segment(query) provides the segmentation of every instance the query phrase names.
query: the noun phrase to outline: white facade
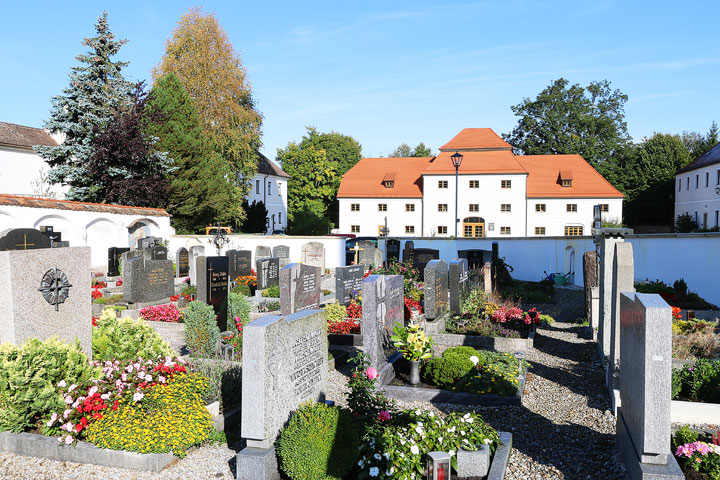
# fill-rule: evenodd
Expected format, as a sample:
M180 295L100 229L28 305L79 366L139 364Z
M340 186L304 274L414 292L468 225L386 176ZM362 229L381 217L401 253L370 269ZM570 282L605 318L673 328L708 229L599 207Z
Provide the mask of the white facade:
M22 148L0 145L0 189L0 193L27 196L42 196L62 199L68 190L68 186L52 185L43 182L41 178L46 178L49 168L44 159L37 155L35 151L29 148Z
M390 236L409 236L422 235L423 203L422 198L339 198L340 233L351 233L357 236L367 236L374 237L379 236L379 228L387 223Z
M720 162L685 172L676 175L675 186L675 217L688 213L697 223L700 228L709 229L720 226Z
M620 223L622 218L622 198L608 198L604 199L592 198L528 198L527 203L527 236L566 236L566 227L582 227L582 231L575 230L573 234L590 235L594 217L594 206L600 204L602 220L614 223Z
M267 233L271 234L275 231L285 231L287 227L287 177L258 173L253 178L250 183L250 189L247 199L250 205L254 201L263 202L268 212L268 224Z

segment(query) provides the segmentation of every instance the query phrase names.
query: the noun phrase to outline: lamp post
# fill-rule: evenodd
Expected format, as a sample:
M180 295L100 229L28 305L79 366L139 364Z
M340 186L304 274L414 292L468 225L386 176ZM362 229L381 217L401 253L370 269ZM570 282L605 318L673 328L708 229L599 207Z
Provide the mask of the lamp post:
M457 233L459 219L458 218L458 171L463 159L463 155L456 151L451 157L451 159L456 171L456 176L455 174L456 180L455 191L456 195L455 216L455 239L458 235L458 231Z

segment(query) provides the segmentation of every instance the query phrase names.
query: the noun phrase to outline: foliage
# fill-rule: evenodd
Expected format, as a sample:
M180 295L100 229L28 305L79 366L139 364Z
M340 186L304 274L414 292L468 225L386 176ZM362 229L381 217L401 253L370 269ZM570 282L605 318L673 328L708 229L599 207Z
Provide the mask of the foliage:
M255 271L252 269L250 275L240 276L235 279L236 284L244 284L250 287L257 287L257 276Z
M268 211L263 201L254 201L249 205L247 199L243 201L243 209L246 213L246 217L242 225L242 231L245 233L265 233L267 229Z
M468 294L465 300L461 306L461 311L473 317L479 317L485 314L485 305L487 301L487 294L481 289L472 289Z
M446 321L446 328L449 333L453 333L467 335L476 335L492 337L517 338L521 337L520 332L505 327L486 318L471 316L467 313L462 316L454 316Z
M146 321L154 321L174 323L182 322L183 316L182 312L178 310L175 304L166 304L146 307L140 310L139 317Z
M58 146L34 146L35 150L51 167L48 178L51 183L69 185L70 189L65 199L80 201L101 201L96 192L96 186L88 170L88 163L93 152L92 144L97 136L103 132L113 117L113 112L128 102L131 85L123 77L121 71L128 63L111 61L126 40L116 40L108 25L107 12L103 12L95 26L97 37L85 38L82 43L89 51L74 58L81 64L73 68L69 78L69 85L58 95L52 98L52 107L49 120L45 122L44 128L50 132L64 134L64 142Z
M370 367L369 359L365 353L360 352L348 361L355 365L353 369L352 375L348 383L350 391L347 398L348 406L353 414L363 422L367 423L376 421L382 411L391 412L393 408L391 401L381 392L377 391L375 383L378 373L374 368Z
M484 357L476 350L469 347L453 347L446 350L441 357L435 357L431 359L423 365L423 377L425 382L429 384L441 387L449 387L455 383L474 369L475 364L470 358L474 356L480 361L481 358L484 363Z
M520 383L517 377L528 365L525 360L519 360L513 355L509 353L501 353L485 351L480 351L485 359L484 364L478 363L475 368L477 372L461 378L451 389L479 394L495 394L505 396L517 395Z
M213 149L212 144L202 131L202 125L194 102L178 77L173 72L156 78L146 105L145 132L157 138L156 150L166 152L176 171L167 179L169 191L167 206L173 227L180 233L203 233L205 226L214 222L229 223L234 217L233 213L241 199L234 182L233 168Z
M237 326L238 322L241 325L247 325L250 321L251 301L245 296L231 291L228 297L228 319L235 319L235 321L228 321L228 330L235 334L239 333L240 331Z
M244 198L249 186L248 182L255 175L257 168L257 150L260 146L262 115L256 111L249 81L239 55L234 50L227 36L214 15L203 15L200 8L191 8L180 20L171 37L166 44L166 53L153 71L153 79L157 80L165 74L172 73L177 75L194 101L204 133L208 136L215 151L221 154L229 169L240 174L241 181L237 199ZM239 207L227 213L241 221L242 213Z
M164 384L158 384L144 390L140 401L133 400L131 396L124 396L120 399L117 410L109 409L103 417L87 427L86 439L101 448L131 451L141 453L165 453L170 452L183 457L192 446L200 444L208 438L213 427L211 419L202 399L207 386L207 379L199 373L177 374L173 380Z
M675 220L675 225L674 230L678 233L688 233L699 230L699 226L696 220L688 213L684 213L677 216Z
M250 286L245 283L240 283L230 289L230 293L232 293L243 296L248 297L252 295L251 291Z
M493 280L493 288L497 289L510 286L514 283L510 274L513 270L513 267L507 264L503 256L492 261L491 271L495 273L495 277Z
M702 358L717 358L720 354L720 336L714 332L715 323L711 322L703 322L701 329L693 331L684 336L674 336L672 340L672 352L673 358L689 359ZM701 324L699 322L694 325ZM673 327L676 327L674 322Z
M328 323L328 334L360 334L360 322L357 320L348 318L332 323Z
M271 286L267 288L262 291L262 296L265 297L275 298L279 298L280 294L280 290L279 285L271 285Z
M182 288L181 291L180 295L185 295L192 296L197 295L197 289L196 287L189 284L190 283L185 283Z
M221 411L227 411L231 408L241 403L242 397L242 365L236 362L220 359L204 360L206 359L195 359L190 367L191 372L196 372L204 376L208 381L208 387L203 396L204 403L208 404L219 400L221 407Z
M475 450L481 445L488 445L492 454L499 443L499 437L496 431L483 421L482 417L474 412L452 412L443 418L430 411L418 410L403 410L394 414L386 421L373 424L361 443L358 479L392 479L423 478L427 452L436 451L448 452L451 456L452 467L457 469L457 453L460 448Z
M704 475L702 478L710 480L720 480L720 440L717 435L700 434L692 430L687 426L681 426L672 437L672 450L679 464L685 473L693 470ZM686 478L696 478L688 476Z
M332 324L344 321L347 316L346 307L340 303L335 302L328 304L325 308L325 314L328 325L328 328Z
M698 359L694 364L685 364L678 374L681 389L676 398L681 398L693 401L716 403L720 403L720 360L716 360Z
M356 463L360 441L358 426L347 411L321 403L309 403L300 406L292 415L287 426L281 430L277 443L277 451L280 469L292 480L311 480L342 479L348 475Z
M106 308L99 319L97 326L93 328L92 339L93 358L98 361L118 360L123 361L140 357L148 359L173 355L173 351L169 344L162 339L159 334L141 319L135 320L128 317L118 319L116 311L110 308Z
M194 301L189 303L185 310L185 341L188 349L192 355L200 357L210 358L215 354L220 335L215 313L213 307L201 301Z
M393 328L394 335L390 337L390 339L406 360L416 361L431 358L432 338L425 335L424 331L419 324L410 324L406 327L400 323L396 323Z
M362 319L362 308L361 303L358 303L362 300L360 299L353 298L350 302L346 309L346 314L347 318L354 319Z
M420 142L417 146L413 148L406 144L402 143L388 156L392 158L413 157L429 157L433 156L431 148L425 146L423 142Z
M95 370L89 366L87 357L82 351L79 344L69 345L53 338L41 342L36 337L28 340L20 347L7 343L0 345L0 431L8 430L17 433L35 425L40 419L48 417L50 413L62 407L63 402L54 385L64 379L77 383L87 380L95 375Z

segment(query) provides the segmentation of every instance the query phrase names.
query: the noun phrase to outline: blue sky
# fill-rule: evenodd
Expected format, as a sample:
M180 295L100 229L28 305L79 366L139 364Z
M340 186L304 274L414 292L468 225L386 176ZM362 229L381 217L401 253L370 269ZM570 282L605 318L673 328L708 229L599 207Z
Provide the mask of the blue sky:
M716 28L720 2L616 1L508 1L476 2L281 2L235 1L198 3L181 1L69 2L5 2L0 19L0 121L40 127L49 115L50 99L65 87L74 56L84 51L81 40L94 34L93 24L104 8L109 12L110 26L119 38L129 39L116 58L130 62L125 75L132 80L147 79L164 52L164 44L182 14L194 4L216 14L246 66L259 110L264 114L262 151L271 158L290 141L298 141L308 125L351 135L362 144L364 156L387 156L401 141L413 145L422 141L435 150L464 127L490 127L499 133L509 132L517 122L509 107L535 95L560 76L585 86L591 81L606 79L630 97L625 109L629 132L636 141L655 132L707 131L712 120L720 121L720 37Z

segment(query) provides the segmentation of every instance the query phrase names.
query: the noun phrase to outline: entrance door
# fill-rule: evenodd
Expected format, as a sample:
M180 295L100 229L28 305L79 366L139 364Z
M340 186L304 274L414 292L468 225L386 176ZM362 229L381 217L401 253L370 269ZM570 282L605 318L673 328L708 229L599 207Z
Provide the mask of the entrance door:
M467 238L475 238L484 237L484 219L480 217L468 217L463 220L463 236Z

